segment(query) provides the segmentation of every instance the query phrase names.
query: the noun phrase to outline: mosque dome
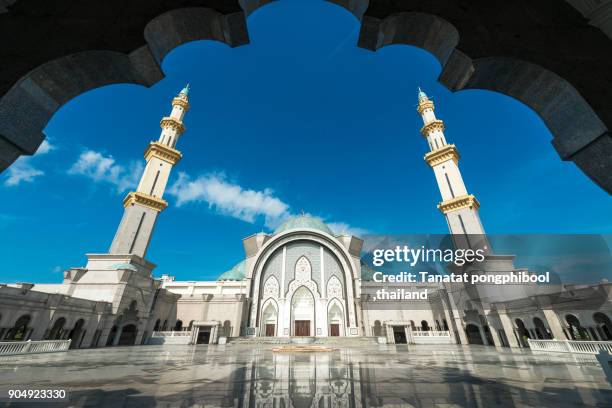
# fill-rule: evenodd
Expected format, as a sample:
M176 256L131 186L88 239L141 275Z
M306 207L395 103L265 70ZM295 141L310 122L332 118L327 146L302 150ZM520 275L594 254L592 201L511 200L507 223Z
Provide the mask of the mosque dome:
M245 279L245 259L234 266L230 269L219 276L217 280L220 281L239 281Z
M274 232L274 234L278 234L289 230L300 229L309 229L318 230L326 233L330 235L334 235L330 228L320 219L306 214L302 214L300 215L291 217L278 227Z

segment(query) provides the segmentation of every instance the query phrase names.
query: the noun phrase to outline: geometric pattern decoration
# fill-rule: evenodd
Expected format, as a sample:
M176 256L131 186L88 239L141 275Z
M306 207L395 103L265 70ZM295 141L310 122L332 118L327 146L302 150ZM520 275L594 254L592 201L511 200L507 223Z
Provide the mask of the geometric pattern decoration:
M264 286L263 295L263 299L266 299L271 297L276 298L280 297L279 296L280 287L278 281L274 276L270 276L266 281Z
M332 276L329 280L327 284L327 291L326 291L328 298L337 298L342 299L343 295L343 291L341 282L340 281L336 276Z
M298 260L295 265L295 280L298 282L305 282L311 280L312 269L309 260L305 256L301 256Z

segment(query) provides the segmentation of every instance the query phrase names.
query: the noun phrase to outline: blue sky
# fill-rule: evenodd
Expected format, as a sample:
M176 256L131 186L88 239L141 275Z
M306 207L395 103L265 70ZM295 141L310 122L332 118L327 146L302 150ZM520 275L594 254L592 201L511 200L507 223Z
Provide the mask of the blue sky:
M572 162L562 162L550 144L551 135L537 115L510 97L485 91L450 92L436 81L441 69L436 59L425 51L407 46L390 46L373 53L356 47L360 23L344 9L323 1L284 0L261 8L248 18L251 44L233 49L213 41L192 42L175 49L162 63L166 78L149 89L132 85L115 85L93 90L72 100L58 111L46 128L47 141L35 156L21 160L0 176L0 231L2 239L0 281L56 282L62 279L61 270L86 264L85 254L106 252L122 215L122 198L137 182L147 144L159 136L159 119L169 112L171 99L187 81L191 84L191 110L185 118L187 130L177 146L184 156L170 178L169 208L161 214L147 257L158 265L156 276L166 272L184 280L214 278L243 258L242 237L272 228L286 216L305 211L339 227L379 234L446 233L446 223L436 208L440 196L431 170L422 159L428 148L419 132L422 122L416 111L416 87L420 85L436 101L436 114L447 123L446 140L456 144L462 156L460 166L469 191L479 197L484 228L490 233L612 233L611 197L593 183ZM187 179L201 190L190 198L179 188ZM176 186L181 172L183 183Z

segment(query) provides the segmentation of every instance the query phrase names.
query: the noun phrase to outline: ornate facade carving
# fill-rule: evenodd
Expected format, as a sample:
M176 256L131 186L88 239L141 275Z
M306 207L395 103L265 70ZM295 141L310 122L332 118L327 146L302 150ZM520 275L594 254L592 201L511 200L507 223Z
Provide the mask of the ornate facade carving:
M297 261L295 267L295 280L299 282L303 282L311 280L312 268L309 260L305 256L301 256Z
M270 298L278 298L279 296L279 292L280 288L278 280L273 276L270 276L266 281L264 287L263 294L263 298L264 300Z
M328 298L337 298L342 299L343 297L343 289L342 284L339 279L335 276L333 276L328 280L327 287L327 291L326 291Z

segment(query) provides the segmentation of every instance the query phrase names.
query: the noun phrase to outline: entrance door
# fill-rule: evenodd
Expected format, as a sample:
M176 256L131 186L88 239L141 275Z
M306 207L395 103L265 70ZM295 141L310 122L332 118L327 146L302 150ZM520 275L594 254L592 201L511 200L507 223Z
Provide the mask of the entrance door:
M340 335L340 331L339 324L331 324L330 327L330 336L338 336Z
M210 329L206 330L204 327L200 328L200 332L198 333L197 344L209 344L210 338Z
M407 340L404 326L393 326L393 331L395 344L407 344Z
M310 321L308 320L296 320L294 321L295 327L295 335L298 336L310 336Z
M275 324L266 324L265 329L265 335L268 337L273 337L275 334Z

